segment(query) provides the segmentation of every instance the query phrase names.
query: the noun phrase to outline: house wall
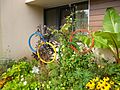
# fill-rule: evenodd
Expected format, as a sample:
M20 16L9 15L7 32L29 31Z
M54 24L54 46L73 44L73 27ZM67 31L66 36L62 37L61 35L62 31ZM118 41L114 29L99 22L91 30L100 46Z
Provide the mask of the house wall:
M1 34L2 36L1 31L1 0L0 1L0 56L2 56L2 41Z
M25 0L0 0L1 2L1 6L0 4L1 10L1 21L0 38L0 44L1 46L2 45L2 49L1 47L3 56L1 57L10 58L20 58L25 56L30 57L31 55L31 50L29 48L28 43L28 39L31 34L35 31L36 31L36 27L39 25L43 25L43 8L38 7L34 6L32 6L25 4ZM1 41L2 39L2 43Z
M90 0L90 24L91 28L96 29L98 29L102 27L102 21L104 17L105 12L107 7L113 7L117 10L118 10L120 14L120 0Z

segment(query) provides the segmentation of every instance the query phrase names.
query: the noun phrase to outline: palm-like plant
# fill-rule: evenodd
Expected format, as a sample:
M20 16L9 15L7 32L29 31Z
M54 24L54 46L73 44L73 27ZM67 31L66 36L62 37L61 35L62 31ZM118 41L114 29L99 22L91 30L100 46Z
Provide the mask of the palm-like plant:
M107 8L106 13L104 17L103 24L103 29L101 31L95 32L94 37L95 35L95 46L101 48L109 48L113 54L117 63L120 63L120 58L119 54L120 55L119 51L120 45L120 18L119 14L114 8L110 7L111 8Z

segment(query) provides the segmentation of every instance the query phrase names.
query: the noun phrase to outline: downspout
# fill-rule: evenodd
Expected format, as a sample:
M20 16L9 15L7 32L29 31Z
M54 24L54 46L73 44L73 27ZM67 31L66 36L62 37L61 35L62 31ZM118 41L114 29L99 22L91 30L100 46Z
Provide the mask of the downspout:
M90 30L90 26L89 28L90 22L90 0L88 0L88 30Z

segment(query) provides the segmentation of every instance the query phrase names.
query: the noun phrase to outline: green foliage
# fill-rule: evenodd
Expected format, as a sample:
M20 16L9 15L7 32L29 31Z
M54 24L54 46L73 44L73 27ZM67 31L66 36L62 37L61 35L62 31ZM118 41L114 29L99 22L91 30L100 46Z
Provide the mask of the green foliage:
M106 74L111 77L111 79L117 83L120 83L120 64L115 64L117 63L113 64L109 63L111 64L108 64L105 68Z
M104 32L117 33L119 33L120 31L120 18L119 14L114 8L110 7L111 8L107 8L106 12L103 23Z
M12 67L7 69L7 72L3 73L2 76L3 78L12 77L12 80L6 82L6 83L2 89L3 90L12 90L10 89L15 90L22 90L20 89L25 90L31 90L29 89L35 90L36 87L36 89L39 88L39 82L37 77L35 76L38 76L34 73L32 73L32 69L34 65L32 62L27 61L23 61L23 59L21 59L21 60L15 63L14 64Z
M62 90L60 89L67 90L71 89L76 90L84 90L86 89L85 86L88 81L93 77L94 77L94 72L93 74L90 70L90 67L92 67L92 63L90 62L91 58L91 55L81 56L75 55L77 56L73 55L72 57L67 57L62 59L61 64L57 63L52 63L47 65L47 68L46 68L49 72L48 77L50 78L44 78L44 81L40 84L42 85L41 88L45 90ZM74 62L73 59L76 59ZM64 60L66 59L66 61L62 61ZM91 64L91 66L89 65L87 64Z
M97 32L94 34L95 40L95 47L102 48L109 48L111 50L115 57L117 63L120 63L119 53L118 49L120 48L120 17L118 12L113 8L107 8L105 16L104 15L103 27L102 31Z

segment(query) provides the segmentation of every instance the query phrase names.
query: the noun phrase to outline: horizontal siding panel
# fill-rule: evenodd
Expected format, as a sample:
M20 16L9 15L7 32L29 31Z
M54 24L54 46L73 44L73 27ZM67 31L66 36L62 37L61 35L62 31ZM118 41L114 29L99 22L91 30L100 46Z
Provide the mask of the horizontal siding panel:
M106 10L106 8L102 9L90 10L90 16L95 15L104 15ZM120 6L118 7L114 7L120 14Z
M90 21L90 26L97 27L101 27L103 22L104 21Z
M103 28L101 27L103 26L93 26L95 27L91 26L90 25L90 30L95 30L95 31Z
M98 9L104 8L102 9L109 7L119 7L120 5L120 0L119 1L115 1L103 3L99 4L91 5L90 8L91 10Z
M90 0L90 21L89 19L90 26L95 27L93 28L98 28L102 27L104 17L106 9L106 8L110 7L114 7L119 13L120 15L120 0Z
M90 16L90 22L93 21L97 21L95 22L103 20L104 16L105 15L97 15L93 16Z
M95 5L96 4L100 4L108 2L117 1L119 0L90 0L90 4Z
M94 10L90 10L90 15L101 15L105 14L106 8L104 9L100 9Z

